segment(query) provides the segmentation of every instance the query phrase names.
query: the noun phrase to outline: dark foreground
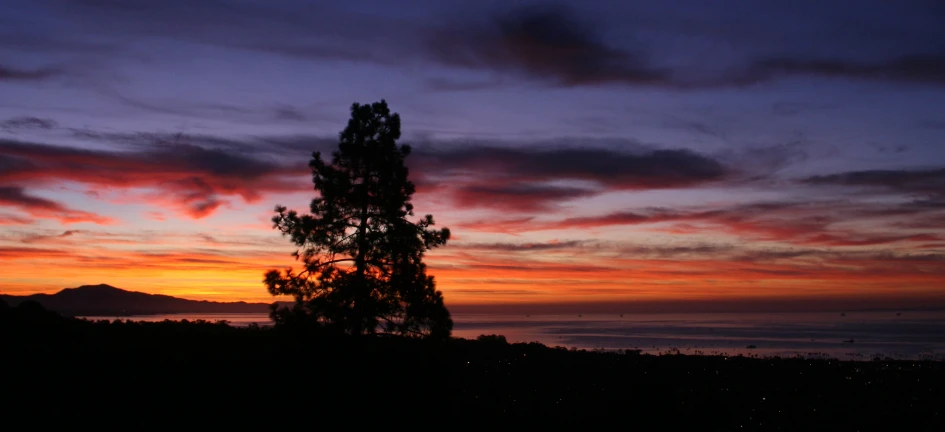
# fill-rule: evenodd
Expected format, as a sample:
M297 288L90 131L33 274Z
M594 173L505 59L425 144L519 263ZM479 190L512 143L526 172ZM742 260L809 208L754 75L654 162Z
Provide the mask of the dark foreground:
M287 428L296 423L307 428L382 426L398 429L457 429L477 425L502 428L508 425L574 427L608 424L615 430L690 429L711 430L945 430L945 363L926 361L851 361L662 355L656 356L557 350L537 344L508 344L498 337L438 342L392 338L349 338L282 329L237 328L215 323L99 323L64 318L31 304L0 310L2 388L4 421L40 425L61 421L101 426L114 423L132 431L163 425L163 429L230 425Z

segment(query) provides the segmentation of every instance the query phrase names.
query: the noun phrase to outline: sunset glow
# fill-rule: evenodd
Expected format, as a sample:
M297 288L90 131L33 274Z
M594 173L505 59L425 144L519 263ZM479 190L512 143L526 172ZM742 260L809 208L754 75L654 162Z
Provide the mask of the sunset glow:
M504 9L503 3L361 2L348 6L242 1L220 11L198 2L55 2L15 0L0 18L0 292L7 294L52 293L66 287L105 283L124 289L219 301L273 301L261 283L264 271L293 265L293 247L269 222L276 204L305 212L314 193L307 164L313 151L332 152L352 103L385 100L402 116L418 216L431 213L454 237L426 259L448 306L571 303L802 301L874 306L945 306L945 73L941 22L945 13L932 2L885 21L887 2L866 2L861 9L825 5L821 20L777 1L751 8L751 18L692 1L704 18L644 2L577 2L581 25L567 22L569 13L553 8L531 14ZM867 33L865 23L904 31ZM827 18L855 14L844 26Z

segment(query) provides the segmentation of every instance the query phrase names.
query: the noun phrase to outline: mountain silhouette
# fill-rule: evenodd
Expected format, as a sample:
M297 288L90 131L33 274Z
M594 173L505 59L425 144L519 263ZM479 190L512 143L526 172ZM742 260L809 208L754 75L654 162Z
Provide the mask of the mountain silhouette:
M120 289L106 284L86 285L75 288L66 288L54 294L37 294L25 296L0 295L0 298L13 307L23 301L34 300L47 308L65 315L80 316L117 316L182 313L268 313L270 304L263 303L197 301L178 298L166 295L158 295Z

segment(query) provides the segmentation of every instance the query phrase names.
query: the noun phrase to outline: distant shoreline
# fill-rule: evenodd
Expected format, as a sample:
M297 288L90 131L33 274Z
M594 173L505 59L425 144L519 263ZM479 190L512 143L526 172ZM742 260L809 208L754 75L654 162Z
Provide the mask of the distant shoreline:
M852 311L844 316L832 313L727 314L626 314L622 317L608 314L570 315L544 315L454 314L454 336L471 340L483 334L502 334L511 342L537 342L546 346L609 351L638 350L645 354L742 355L757 357L793 357L868 360L877 356L899 359L945 359L945 312L905 312L900 315L889 311L857 312ZM78 317L91 320L151 322L187 320L193 322L200 320L212 323L224 320L232 327L246 327L253 324L263 327L273 326L266 313L208 313L198 314L176 313L168 314L86 316Z

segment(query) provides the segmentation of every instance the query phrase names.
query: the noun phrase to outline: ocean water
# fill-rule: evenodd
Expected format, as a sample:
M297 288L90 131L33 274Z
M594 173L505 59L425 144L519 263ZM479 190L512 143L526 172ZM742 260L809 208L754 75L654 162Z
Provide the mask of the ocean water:
M539 342L549 346L560 346L568 348L613 350L638 349L645 353L665 353L678 351L684 354L707 354L776 356L825 356L843 359L868 359L874 356L914 359L945 359L945 311L922 311L884 312L871 311L838 313L761 313L649 314L603 315L530 315L454 314L454 337L473 338L483 334L502 334L511 342ZM272 324L266 314L170 314L126 317L86 317L90 319L128 319L141 321L188 320L226 321L235 326L246 326L252 323L263 325Z

